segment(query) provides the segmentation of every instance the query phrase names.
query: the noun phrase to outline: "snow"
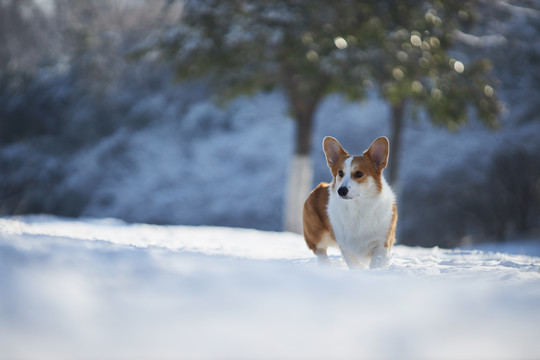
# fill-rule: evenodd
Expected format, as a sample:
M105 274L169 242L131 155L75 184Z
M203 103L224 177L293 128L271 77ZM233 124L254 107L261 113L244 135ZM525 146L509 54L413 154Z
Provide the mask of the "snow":
M127 223L112 219L86 219L70 220L49 216L25 216L16 218L0 218L0 358L50 359L97 358L103 359L224 358L245 359L262 358L471 359L531 359L540 357L540 257L528 254L526 242L519 242L519 249L493 245L485 250L395 247L390 267L380 270L348 271L337 253L331 255L332 267L318 267L315 258L297 234L214 227L166 226Z

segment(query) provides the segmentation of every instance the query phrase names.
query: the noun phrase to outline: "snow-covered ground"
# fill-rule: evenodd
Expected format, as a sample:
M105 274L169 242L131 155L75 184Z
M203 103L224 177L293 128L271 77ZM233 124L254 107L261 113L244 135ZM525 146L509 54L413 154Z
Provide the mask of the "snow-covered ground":
M131 224L111 219L90 219L70 220L47 216L28 216L17 218L0 218L0 359L185 359L200 358L223 359L287 358L334 359L540 359L540 246L521 242L518 246L493 246L484 249L452 250L396 246L388 269L348 271L336 252L332 257L332 268L320 268L299 235L242 229Z

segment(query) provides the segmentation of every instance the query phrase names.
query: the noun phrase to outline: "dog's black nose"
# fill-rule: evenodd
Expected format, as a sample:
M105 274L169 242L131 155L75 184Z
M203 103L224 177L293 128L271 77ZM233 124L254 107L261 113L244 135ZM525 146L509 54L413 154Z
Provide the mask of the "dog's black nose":
M338 195L342 197L346 196L348 192L348 188L346 187L340 187L338 190Z

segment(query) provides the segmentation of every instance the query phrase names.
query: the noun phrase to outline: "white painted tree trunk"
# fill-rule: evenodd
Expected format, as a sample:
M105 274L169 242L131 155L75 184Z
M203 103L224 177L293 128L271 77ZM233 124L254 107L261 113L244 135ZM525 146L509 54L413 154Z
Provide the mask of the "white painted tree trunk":
M312 189L313 168L310 156L302 155L294 155L289 173L288 182L286 192L284 217L285 231L287 231L302 234L302 215L304 203Z

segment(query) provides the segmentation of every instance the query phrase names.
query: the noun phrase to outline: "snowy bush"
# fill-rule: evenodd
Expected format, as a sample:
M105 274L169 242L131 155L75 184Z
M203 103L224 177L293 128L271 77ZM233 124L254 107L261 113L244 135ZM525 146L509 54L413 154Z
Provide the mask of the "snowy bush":
M228 126L227 123L227 119L224 112L215 105L211 103L197 103L192 106L182 120L181 129L185 131L193 136L210 135L214 132L221 132L227 130Z

